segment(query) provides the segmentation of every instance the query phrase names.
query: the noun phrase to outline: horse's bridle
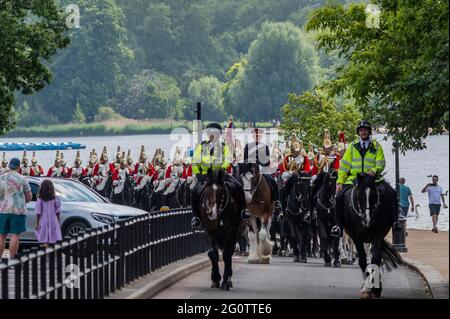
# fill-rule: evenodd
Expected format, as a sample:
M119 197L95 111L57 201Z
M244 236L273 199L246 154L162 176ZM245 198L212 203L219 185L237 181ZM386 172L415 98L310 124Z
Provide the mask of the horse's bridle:
M303 204L304 204L302 199L305 195L306 194L299 193L301 194L297 194L297 189L298 181L296 181L293 191L293 196L294 194L295 199L299 204L299 208L303 211L307 211L308 209L308 207L304 207ZM311 177L307 176L300 176L296 178L302 180L311 180ZM288 207L287 209L292 215L296 215L300 214L300 210L298 213L293 213ZM307 198L306 203L308 203L308 198ZM306 195L307 196L308 196L308 194Z
M225 182L223 186L225 190L225 194L223 195L221 203L226 202L224 203L226 204L222 204L218 211L218 219L220 219L221 213L227 209L230 199L229 191L227 185L226 186ZM206 193L207 192L203 191L200 200L203 202L204 197ZM224 201L224 196L226 200L227 201ZM206 191L206 188L205 189Z
M262 174L259 174L259 178L257 182L253 188L253 191L251 186L250 185L250 189L244 189L244 192L250 192L250 196L253 197L254 194L258 188L258 187L261 182L262 178Z
M362 211L358 200L356 199L356 203L358 207L355 207L355 202L354 197L355 199L354 192L355 194L355 189L357 189L357 185L352 188L351 195L351 207L354 213L356 213L366 224L366 216L365 212ZM373 209L373 211L377 210L380 204L380 193L376 186L375 185L375 189L377 196L377 200L376 204ZM366 207L367 210L370 210L370 207Z
M329 215L331 213L331 209L334 207L336 199L335 194L328 199L329 203L329 206L328 206L322 201L323 189L321 188L318 193L317 196L317 204L322 208L328 212ZM336 177L332 175L331 174L330 179L336 179Z

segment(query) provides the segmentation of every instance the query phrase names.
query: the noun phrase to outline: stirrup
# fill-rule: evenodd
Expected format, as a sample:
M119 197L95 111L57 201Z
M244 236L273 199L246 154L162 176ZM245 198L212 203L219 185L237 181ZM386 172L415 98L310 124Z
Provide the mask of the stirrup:
M394 231L398 231L402 230L402 228L399 222L397 221L393 223L393 229Z
M195 229L199 229L201 225L201 222L199 217L193 217L191 221L191 227Z

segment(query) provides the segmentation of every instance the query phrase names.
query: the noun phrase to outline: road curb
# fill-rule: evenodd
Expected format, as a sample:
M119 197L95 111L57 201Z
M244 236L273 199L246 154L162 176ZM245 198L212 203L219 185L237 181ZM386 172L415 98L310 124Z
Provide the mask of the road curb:
M159 292L193 273L198 271L210 265L209 259L205 257L200 260L191 263L177 268L170 272L155 280L152 280L147 284L135 292L124 298L126 299L148 299L155 295Z
M431 295L433 299L449 299L449 283L443 277L440 272L431 265L421 264L423 263L407 258L403 257L404 262L406 267L408 267L422 276L427 284Z

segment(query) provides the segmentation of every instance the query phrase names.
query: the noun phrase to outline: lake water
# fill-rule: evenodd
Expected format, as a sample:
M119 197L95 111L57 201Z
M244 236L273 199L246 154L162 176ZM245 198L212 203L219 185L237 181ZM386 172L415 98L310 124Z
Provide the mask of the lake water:
M434 174L440 177L440 183L445 193L449 188L449 135L429 137L426 141L427 149L423 151L410 151L400 157L400 175L406 178L406 183L412 190L416 203L420 205L418 218L412 216L407 218L408 228L430 229L432 225L429 215L427 194L420 193L421 188L430 181L429 175ZM193 144L191 135L181 132L176 134L145 135L127 136L93 137L59 138L20 138L10 139L0 138L0 143L13 142L65 142L72 141L82 143L88 147L80 152L84 166L87 162L91 151L94 147L99 155L104 145L108 148L109 159L114 159L118 145L124 151L131 150L131 154L134 159L138 159L141 145L145 145L148 158L152 158L156 148L160 148L165 151L167 157L174 153L176 144L181 146L184 152L186 147ZM386 177L394 186L395 180L395 165L391 142L382 140L382 136L374 137L383 144L387 163L386 169L387 173ZM40 163L46 171L52 164L55 156L55 151L36 152ZM448 230L449 224L449 216L448 209L442 209L439 219L439 229ZM76 155L76 150L64 151L64 156L69 166L71 166ZM22 152L8 152L7 157L17 156L22 158ZM279 138L276 134L269 134L266 141L272 141ZM238 134L238 137L244 144L247 140L247 135ZM28 152L28 157L30 160L32 154ZM445 201L448 205L448 196Z

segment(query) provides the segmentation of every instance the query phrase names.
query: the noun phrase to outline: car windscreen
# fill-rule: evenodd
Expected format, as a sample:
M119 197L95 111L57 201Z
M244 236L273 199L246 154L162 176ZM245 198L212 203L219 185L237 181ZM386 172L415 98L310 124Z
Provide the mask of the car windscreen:
M105 203L102 199L92 191L91 191L86 187L75 182L54 182L55 192L60 198L62 202L90 202Z

